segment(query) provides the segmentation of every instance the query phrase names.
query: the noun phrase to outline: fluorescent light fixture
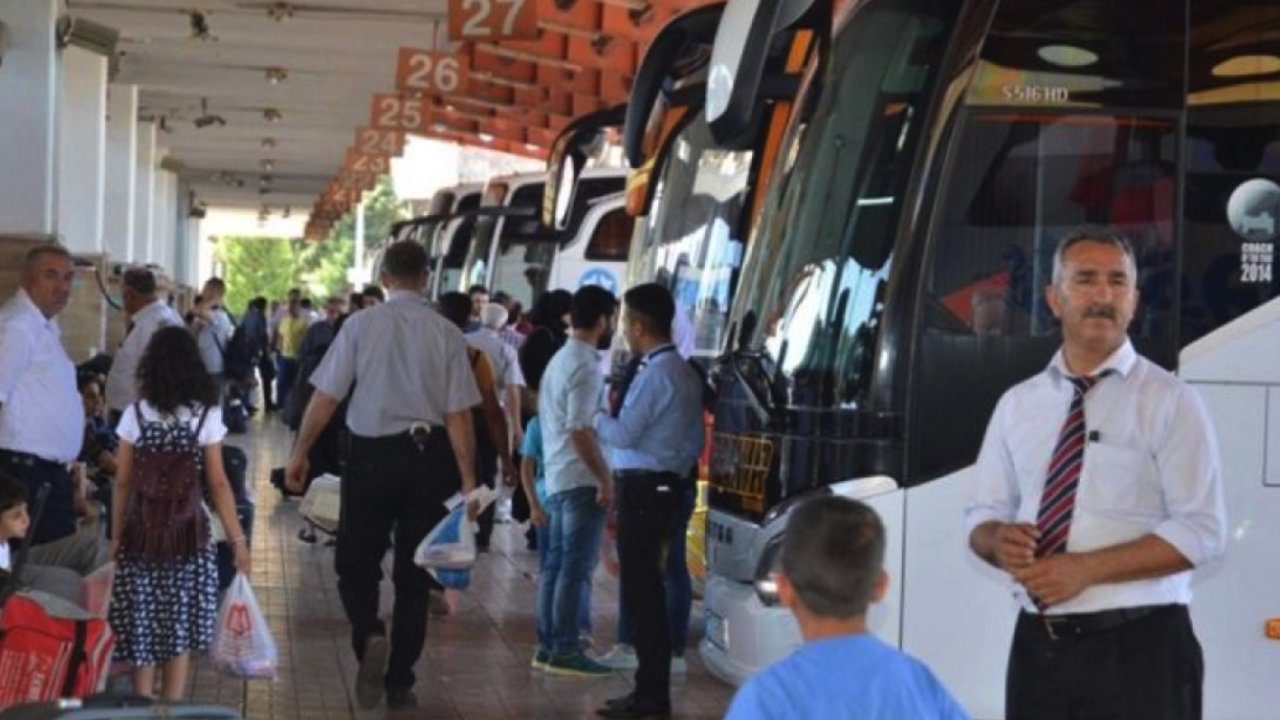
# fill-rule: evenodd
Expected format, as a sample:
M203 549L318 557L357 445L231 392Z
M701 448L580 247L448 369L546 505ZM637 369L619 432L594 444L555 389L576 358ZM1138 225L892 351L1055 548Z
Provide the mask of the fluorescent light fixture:
M1097 54L1087 49L1077 46L1061 45L1049 45L1041 46L1037 51L1038 56L1045 61L1058 66L1073 68L1086 67L1097 63L1099 59Z
M478 133L478 137L482 142L487 143L492 143L495 139L493 135L486 133L482 132Z
M1230 58L1214 66L1211 72L1214 77L1239 77L1270 74L1280 71L1280 58L1275 55L1243 55Z

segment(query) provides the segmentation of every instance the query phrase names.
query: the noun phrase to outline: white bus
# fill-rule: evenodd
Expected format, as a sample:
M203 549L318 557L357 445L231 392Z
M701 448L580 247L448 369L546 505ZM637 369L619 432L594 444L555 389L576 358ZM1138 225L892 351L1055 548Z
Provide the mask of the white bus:
M1205 712L1211 720L1276 718L1280 704L1280 552L1280 409L1280 304L1272 268L1280 207L1280 47L1272 35L1280 9L1237 2L1149 0L1142 7L1099 0L860 0L846 4L829 53L813 58L744 267L729 322L727 354L720 364L711 475L704 661L719 676L737 683L800 642L794 622L777 603L769 580L792 502L815 493L840 493L869 502L886 522L891 595L869 618L875 633L925 661L976 718L1002 718L1006 661L1017 608L1005 578L970 553L963 523L963 487L992 409L1003 390L1043 369L1061 340L1042 295L1057 239L1080 223L1110 224L1129 234L1138 253L1140 306L1129 332L1138 350L1193 384L1211 411L1221 448L1231 540L1224 560L1196 571L1192 615L1206 656ZM811 0L730 0L716 43L707 102L710 130L728 139L746 128L759 83L750 68L775 26L828 3Z

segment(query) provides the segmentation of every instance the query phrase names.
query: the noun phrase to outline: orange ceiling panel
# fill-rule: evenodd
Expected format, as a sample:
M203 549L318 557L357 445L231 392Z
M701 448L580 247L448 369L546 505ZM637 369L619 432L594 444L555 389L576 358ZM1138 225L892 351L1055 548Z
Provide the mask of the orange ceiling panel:
M587 94L596 94L600 91L601 75L600 71L592 69L576 71L540 64L537 73L537 82L544 87L554 87L569 92Z
M565 9L560 8L561 3L554 0L538 0L538 26L545 31L553 31L557 28L566 28L593 33L600 32L602 25L602 5L592 0L578 0Z

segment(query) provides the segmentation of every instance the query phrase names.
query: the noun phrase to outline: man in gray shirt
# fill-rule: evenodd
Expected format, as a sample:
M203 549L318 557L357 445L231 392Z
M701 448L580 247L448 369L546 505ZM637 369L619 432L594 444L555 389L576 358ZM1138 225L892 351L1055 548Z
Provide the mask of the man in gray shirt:
M310 379L315 390L307 406L287 470L287 486L300 493L308 474L308 452L344 397L352 393L345 421L351 434L347 471L342 483L338 541L335 557L339 593L352 628L352 644L361 665L356 680L356 697L366 710L377 706L385 689L389 709L413 706L414 666L424 648L428 609L429 576L413 563L414 551L426 534L448 514L444 502L459 491L465 494L476 488L471 408L481 401L460 331L431 308L422 293L428 276L426 251L413 242L398 242L386 249L380 279L391 291L387 303L350 317ZM389 637L378 615L382 559L393 537L395 600Z
M569 339L551 360L542 379L537 413L541 424L548 498L549 542L539 579L539 616L546 616L546 608L551 608L552 628L550 647L540 647L533 666L558 675L595 677L611 675L612 670L583 654L577 631L583 583L588 581L597 558L606 511L613 499L612 479L593 426L602 399L603 377L599 369L600 351L611 346L617 302L614 296L598 286L585 286L574 295L571 308L572 331Z

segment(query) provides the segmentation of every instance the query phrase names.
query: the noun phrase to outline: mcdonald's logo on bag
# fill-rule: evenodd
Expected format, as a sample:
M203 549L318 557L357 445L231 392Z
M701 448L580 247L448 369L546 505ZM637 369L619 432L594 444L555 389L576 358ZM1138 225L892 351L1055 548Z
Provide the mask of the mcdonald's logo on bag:
M242 636L248 635L251 631L252 627L247 606L242 603L235 603L229 610L227 617L227 628L232 634Z

